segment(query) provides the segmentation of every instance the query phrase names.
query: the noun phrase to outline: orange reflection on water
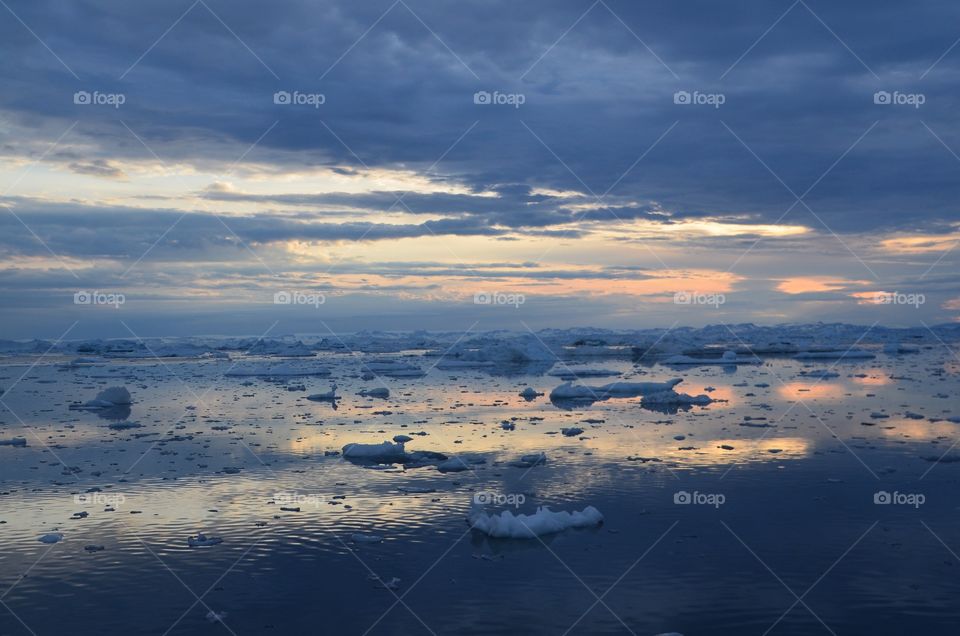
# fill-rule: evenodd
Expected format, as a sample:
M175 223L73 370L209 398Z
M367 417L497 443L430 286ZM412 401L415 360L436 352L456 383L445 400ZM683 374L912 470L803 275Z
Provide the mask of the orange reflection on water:
M783 384L777 388L777 392L780 397L784 399L817 399L834 400L842 398L845 393L843 386L835 383L821 382L817 383L813 378L809 381L800 381L788 382Z
M883 369L869 369L862 372L866 377L860 377L860 373L852 378L853 382L860 385L869 386L882 386L894 383Z

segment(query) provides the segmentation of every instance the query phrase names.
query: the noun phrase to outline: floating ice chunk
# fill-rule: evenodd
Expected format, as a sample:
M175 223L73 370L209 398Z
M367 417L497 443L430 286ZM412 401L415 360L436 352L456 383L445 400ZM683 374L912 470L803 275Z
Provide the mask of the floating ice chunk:
M360 390L357 395L368 397L385 398L389 398L390 394L389 389L385 387L376 387L378 388Z
M351 541L355 543L381 543L384 539L384 537L379 535L373 534L369 534L355 533L351 535Z
M400 434L402 435L397 435L393 437L393 441L399 444L404 444L407 442L412 441L413 438L409 436Z
M331 372L328 368L314 365L285 363L275 364L252 363L254 364L238 365L230 369L224 375L228 377L285 377L308 376L329 376Z
M589 400L593 401L604 400L613 397L626 398L673 390L674 387L683 382L683 378L675 378L664 382L614 382L600 386L590 386L565 382L550 392L550 399L557 401L571 400L582 401Z
M226 612L215 612L211 609L206 615L206 620L211 623L223 622L223 619L229 614Z
M307 399L313 401L326 401L333 402L339 399L336 393L337 385L334 383L329 391L310 395L307 396Z
M39 542L47 544L54 544L60 542L64 537L64 533L50 533L40 536L38 539Z
M839 373L825 369L814 369L816 370L803 371L799 374L802 376L811 378L815 378L826 379L835 378L839 377Z
M127 430L135 428L139 428L142 426L140 423L127 421L121 421L117 422L113 422L107 426L112 430L119 430L117 431Z
M385 581L380 580L381 585L385 589L391 590L395 590L399 588L399 585L402 579L396 577L392 577L389 581L383 582Z
M588 506L581 511L570 512L566 511L553 512L547 506L538 508L536 513L530 515L522 514L514 515L508 510L496 515L488 514L478 507L472 510L469 517L471 527L495 538L504 538L527 539L563 531L570 528L580 528L597 526L603 523L603 516L594 506Z
M575 437L581 435L584 431L584 429L577 427L571 427L567 428L562 428L561 431L562 435L568 437Z
M89 366L100 363L101 361L94 358L84 357L78 357L65 364L64 366L69 367Z
M115 387L105 389L97 394L96 398L78 406L72 404L71 408L88 409L94 410L99 409L107 409L119 406L127 406L132 404L131 396L126 387Z
M520 468L529 468L537 465L546 464L547 458L544 452L530 454L524 455L509 464L512 466Z
M191 547L204 547L217 545L223 542L223 539L219 537L208 537L202 533L199 533L195 536L188 537L187 544Z
M491 367L495 365L494 361L484 360L470 360L443 358L435 365L438 369L449 370Z
M896 354L911 353L916 353L920 351L919 347L915 345L905 345L898 342L889 342L884 347L884 353L892 355Z
M564 380L575 380L580 378L593 377L604 377L621 375L619 371L607 369L599 369L562 366L564 367L552 370L547 375L555 377L559 377Z
M707 405L715 401L710 396L703 394L695 396L670 390L644 395L641 400L641 404L646 405Z
M661 364L672 366L699 365L697 366L708 365L743 365L762 364L762 360L756 357L750 356L739 356L733 351L725 351L721 358L700 358L680 354L671 356L661 360Z
M793 357L796 359L870 359L875 358L875 354L861 349L852 349L848 350L814 351L806 351L798 353Z
M543 395L542 393L538 392L533 388L528 386L524 390L519 393L519 396L529 401L534 399L539 396Z
M345 458L362 459L386 463L407 459L407 455L405 451L403 442L395 444L388 441L384 441L380 444L349 443L342 448L342 453Z
M437 466L437 470L443 473L452 472L462 472L471 469L472 464L484 463L486 460L467 457L466 458L455 456L440 462Z
M397 360L378 360L364 363L363 367L364 371L377 375L381 375L389 377L421 377L426 374L418 367L409 363Z
M503 430L511 431L515 430L515 423L508 420L503 420L500 425Z
M27 447L27 439L20 437L15 437L7 439L0 439L0 446L4 446Z

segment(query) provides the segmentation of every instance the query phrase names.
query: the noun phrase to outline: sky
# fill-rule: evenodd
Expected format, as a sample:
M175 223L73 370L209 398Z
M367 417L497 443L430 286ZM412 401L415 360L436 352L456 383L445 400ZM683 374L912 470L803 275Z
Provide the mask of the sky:
M0 338L316 333L370 329L470 331L588 326L620 329L748 322L761 324L826 321L912 326L960 320L959 128L960 5L953 2L778 0L649 2L606 0L383 0L358 1L138 0L1 0L0 16Z

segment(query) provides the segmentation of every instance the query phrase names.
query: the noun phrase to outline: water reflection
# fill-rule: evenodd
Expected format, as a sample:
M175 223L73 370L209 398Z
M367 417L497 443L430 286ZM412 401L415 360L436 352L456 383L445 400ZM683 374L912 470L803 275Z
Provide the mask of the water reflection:
M358 360L344 354L328 361L342 393L338 409L305 397L329 389L326 378L278 382L223 377L224 362L109 363L96 372L40 364L4 398L16 414L0 413L1 437L25 436L27 448L0 446L0 584L6 602L39 634L57 630L68 620L73 633L163 633L195 601L169 570L200 594L236 563L207 600L243 633L301 633L326 624L339 633L362 633L396 600L370 577L369 569L408 590L433 563L438 563L407 600L435 629L489 634L523 616L531 633L562 633L589 605L583 588L563 564L601 590L610 585L675 521L678 529L643 561L643 576L628 577L610 599L638 633L733 633L764 630L783 609L782 592L721 524L722 519L787 580L814 581L877 518L883 518L881 540L870 535L823 584L822 596L810 600L832 625L858 630L844 616L862 616L893 597L923 629L942 632L959 618L954 600L960 587L945 563L952 558L918 521L915 511L873 505L875 491L922 489L928 500L921 517L951 545L960 544L952 517L957 464L934 466L922 458L948 452L958 425L939 418L955 414L958 376L944 373L927 382L912 381L926 369L946 369L945 353L927 351L903 361L894 358L845 367L835 379L798 378L806 367L784 358L734 370L711 366L679 371L618 360L602 363L633 383L684 377L681 390L719 400L707 406L661 413L642 408L639 398L618 398L559 408L543 396L528 401L517 394L527 385L547 395L560 381L537 374L501 375L478 369L431 369L425 378L360 379ZM543 544L489 539L469 530L465 518L475 492L524 493L520 513L544 505L569 510L595 504L607 518L601 528L552 535ZM335 454L347 443L378 443L403 434L410 450L472 458L466 471L441 474L433 461L391 465L348 461ZM122 377L134 396L133 413L70 412L69 403L88 399ZM719 509L674 505L676 491L724 493L727 503ZM422 628L408 613L377 625L376 633L409 633ZM200 606L188 613L172 633L210 633ZM583 633L612 632L623 627L591 614ZM811 623L798 615L777 628L784 633L810 633ZM188 547L186 538L201 532L224 542L204 549ZM0 634L23 631L9 613L0 616ZM355 395L383 383L391 390L387 399ZM519 467L517 457L544 452L546 463ZM382 535L382 544L351 542L353 532ZM49 547L36 539L49 532L64 533L63 541ZM8 385L28 367L0 367ZM141 427L117 432L104 423L132 420ZM746 599L728 590L748 587L756 592ZM123 608L91 615L91 605ZM576 426L582 434L566 438L560 430ZM937 594L912 594L910 584Z

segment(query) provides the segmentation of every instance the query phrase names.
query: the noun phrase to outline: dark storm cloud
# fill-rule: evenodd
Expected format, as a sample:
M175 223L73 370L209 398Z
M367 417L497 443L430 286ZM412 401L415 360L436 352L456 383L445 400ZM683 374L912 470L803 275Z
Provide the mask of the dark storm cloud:
M960 6L943 0L924 2L687 2L682 3L539 1L282 2L216 1L196 5L153 47L158 38L192 5L188 2L20 2L9 5L63 61L63 65L15 19L0 21L0 108L19 133L0 140L8 154L29 141L53 141L72 121L80 121L71 136L90 145L89 155L72 161L82 171L150 155L120 121L136 132L164 161L232 162L277 121L246 160L270 163L278 170L324 165L350 171L369 166L425 170L441 159L432 172L467 184L478 192L505 184L520 184L513 201L529 198L522 187L545 187L657 203L676 214L748 214L764 220L821 227L814 213L838 234L883 228L946 231L960 193L960 133L954 121L960 49L951 52L924 74L955 40ZM435 199L406 202L416 214L469 205L470 221L443 221L448 230L462 222L469 235L530 211L499 207L493 201ZM924 94L921 108L873 104L875 91ZM724 94L722 107L674 104L675 91ZM324 94L322 106L273 104L273 94L282 91ZM524 94L523 106L473 104L475 91ZM121 107L74 104L76 91L125 95ZM542 228L565 219L555 210L530 214ZM616 222L622 211L613 208L592 218ZM804 201L813 212L795 200L812 186Z

